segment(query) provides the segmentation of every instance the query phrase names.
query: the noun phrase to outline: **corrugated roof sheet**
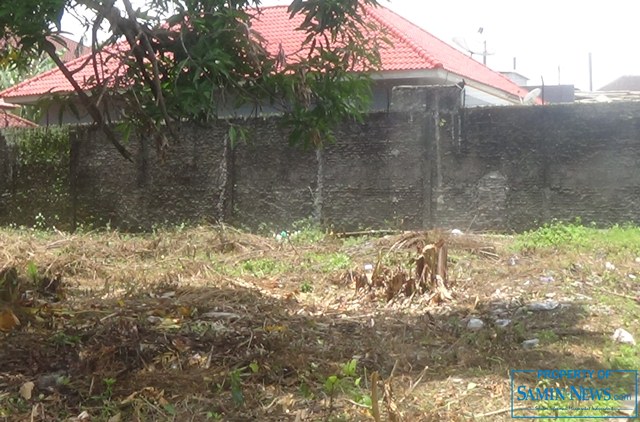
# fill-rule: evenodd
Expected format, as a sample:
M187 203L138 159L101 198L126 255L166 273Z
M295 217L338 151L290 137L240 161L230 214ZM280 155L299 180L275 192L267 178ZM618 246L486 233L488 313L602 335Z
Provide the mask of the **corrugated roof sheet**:
M606 85L597 90L599 91L640 91L640 75L626 75L620 77Z

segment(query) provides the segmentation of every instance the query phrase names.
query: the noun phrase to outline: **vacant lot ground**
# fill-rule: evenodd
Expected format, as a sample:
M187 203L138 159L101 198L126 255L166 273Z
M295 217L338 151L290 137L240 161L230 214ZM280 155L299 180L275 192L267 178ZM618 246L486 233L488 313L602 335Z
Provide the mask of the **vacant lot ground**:
M640 230L629 227L598 230L577 225L555 224L518 237L473 234L411 233L339 238L308 229L278 239L247 234L227 227L201 227L134 235L112 232L66 233L7 229L0 230L0 419L12 421L52 421L75 420L108 421L416 421L511 420L511 369L639 369L637 347L613 341L612 335L619 327L639 336ZM383 288L356 290L355 284L365 264L372 264L381 278L403 271L412 274L416 247L444 238L448 247L448 277L452 300L438 301L430 294L396 295L389 301ZM483 327L469 329L470 319L482 319ZM522 382L535 387L537 380L524 378Z

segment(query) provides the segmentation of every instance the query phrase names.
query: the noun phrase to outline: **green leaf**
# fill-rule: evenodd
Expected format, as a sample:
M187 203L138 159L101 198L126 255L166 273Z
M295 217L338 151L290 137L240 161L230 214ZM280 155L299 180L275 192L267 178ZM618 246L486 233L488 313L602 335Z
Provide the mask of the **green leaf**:
M236 145L238 133L236 128L233 124L229 129L229 138L231 145L232 146Z
M344 376L349 377L354 377L356 374L357 360L355 359L350 360L350 361L343 365L342 370Z
M230 381L231 387L232 399L237 406L243 405L245 400L244 399L241 382L241 375L240 370L236 370L232 371L230 375Z
M335 375L330 375L326 380L324 384L324 390L329 394L333 394L334 391L339 380L337 376Z
M169 403L167 405L166 403L163 407L166 412L171 415L176 415L176 410L175 406Z

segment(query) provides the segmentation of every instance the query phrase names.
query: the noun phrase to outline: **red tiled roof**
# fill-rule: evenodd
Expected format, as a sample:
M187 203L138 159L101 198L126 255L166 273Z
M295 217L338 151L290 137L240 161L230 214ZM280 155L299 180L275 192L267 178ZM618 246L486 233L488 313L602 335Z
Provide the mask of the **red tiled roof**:
M492 70L400 16L383 6L369 11L379 24L388 28L392 35L393 47L381 52L384 70L404 70L431 69L439 67L468 79L502 90L518 97L524 97L528 92L500 73Z
M63 62L67 62L82 56L91 52L91 48L83 45L75 41L63 36L59 35L58 37L62 43L55 39L53 41L57 49L64 50L61 58Z
M10 113L4 110L0 110L0 128L17 127L24 128L37 127L37 124L25 119Z
M20 107L17 105L5 102L1 97L0 100L0 110L8 110L12 109Z
M382 71L400 71L442 69L458 75L468 80L472 80L508 93L516 97L523 97L528 93L504 76L492 70L386 8L367 8L369 16L387 31L387 36L393 45L381 50ZM266 41L268 51L276 56L281 43L286 55L293 55L298 51L305 36L304 32L295 30L304 19L299 15L290 20L286 6L263 7L252 22L252 29L259 33ZM8 99L20 97L39 96L49 93L68 93L73 91L72 87L60 71L54 69L0 92L0 96ZM84 87L89 87L94 76L93 68L90 63L76 73L76 80ZM78 69L87 62L88 54L67 64L72 71ZM117 60L104 60L106 74L112 74L118 67Z
M62 94L74 92L72 85L58 68L54 68L10 87L0 93L0 98L10 99L14 98L35 96L38 97L48 94ZM117 57L114 53L120 47L124 47L124 43L119 43L112 47L106 48L97 54L96 65L103 79L110 78L118 74L124 74L124 64ZM90 54L85 55L66 63L69 70L74 74L74 78L79 85L84 89L88 89L94 86L95 77L95 73Z

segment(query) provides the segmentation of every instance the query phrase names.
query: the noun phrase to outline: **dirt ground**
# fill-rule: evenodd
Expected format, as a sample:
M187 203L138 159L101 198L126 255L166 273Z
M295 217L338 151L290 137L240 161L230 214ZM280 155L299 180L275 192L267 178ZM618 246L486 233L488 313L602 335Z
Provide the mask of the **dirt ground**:
M66 233L0 229L0 421L414 421L511 420L510 369L638 367L637 348L616 343L610 338L618 327L638 335L638 283L640 265L636 250L518 250L510 236L424 232L338 238L305 231L279 239L242 233L231 228L209 226L136 235L113 232ZM443 238L448 249L448 287L452 298L436 298L428 292L398 293L389 300L384 288L355 288L366 264L372 264L384 278L402 272L412 276L417 248ZM476 330L467 327L471 318L483 320L484 326ZM535 303L554 303L551 310L534 310ZM524 340L538 339L537 347L524 347Z

